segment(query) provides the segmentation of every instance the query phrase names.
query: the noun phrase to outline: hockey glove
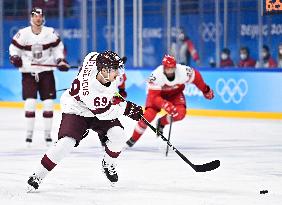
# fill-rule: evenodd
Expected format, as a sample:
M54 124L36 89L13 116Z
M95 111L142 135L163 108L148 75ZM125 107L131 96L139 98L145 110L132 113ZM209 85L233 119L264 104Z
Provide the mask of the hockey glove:
M203 94L205 98L210 100L214 98L214 93L212 89L207 85L206 84L206 88L204 92L203 93Z
M169 101L165 101L162 106L162 107L167 113L173 117L176 117L178 114L176 107L170 102Z
M58 59L57 60L57 68L61 71L68 71L70 67L68 63L65 59L60 59L62 58Z
M142 115L143 115L143 111L141 106L136 105L136 104L129 101L127 101L126 109L125 110L124 115L127 116L136 121L139 121L140 120Z
M125 56L124 56L120 59L124 62L123 63L124 65L127 61L127 57Z
M127 96L127 91L126 93L125 89L119 88L119 94L125 99Z
M123 99L117 96L114 96L112 99L112 103L113 105L120 104L118 103L125 101Z
M22 66L22 61L21 57L17 55L12 55L14 56L10 56L10 60L11 64L12 64L17 68L23 67Z
M126 100L127 95L127 91L126 93L125 89L121 88L119 88L119 93L123 98L124 99L120 98L122 97L114 96L112 100L112 104L114 104L114 105L124 101L125 98Z

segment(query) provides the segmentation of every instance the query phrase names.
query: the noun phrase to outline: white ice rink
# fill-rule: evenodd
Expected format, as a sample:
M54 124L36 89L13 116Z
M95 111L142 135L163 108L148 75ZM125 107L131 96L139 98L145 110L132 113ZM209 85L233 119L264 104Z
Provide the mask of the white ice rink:
M38 110L37 117L34 144L30 149L26 147L24 136L24 113L22 109L2 109L0 111L0 135L1 139L0 154L0 205L12 205L16 204L33 205L58 204L75 205L145 205L149 204L156 205L245 205L277 205L282 204L282 121L274 120L238 119L194 117L187 117L183 121L173 124L172 131L172 144L176 147L191 161L196 164L201 164L217 159L221 160L221 166L216 170L205 173L197 173L176 154L170 150L169 157L165 157L165 144L161 139L157 139L152 131L148 128L143 136L135 147L122 153L118 163L119 182L114 188L110 187L106 179L102 174L101 169L102 150L96 134L92 132L70 156L66 158L46 177L37 193L26 193L26 181L40 161L47 148L44 143L43 136L42 113ZM124 117L123 123L127 130L127 136L130 136L135 125L134 121ZM55 140L60 120L60 113L56 112L52 135ZM269 190L268 194L259 194L260 190ZM167 135L167 127L164 134Z

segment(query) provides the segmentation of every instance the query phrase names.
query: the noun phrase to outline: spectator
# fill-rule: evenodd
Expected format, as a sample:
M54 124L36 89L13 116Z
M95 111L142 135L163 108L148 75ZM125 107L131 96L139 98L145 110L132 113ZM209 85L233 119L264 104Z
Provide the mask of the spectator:
M216 63L213 57L212 56L209 60L209 66L213 68L216 67Z
M267 45L263 45L262 53L263 63L260 67L259 62L256 63L256 67L269 68L273 68L277 67L277 62L272 58L270 53L269 48Z
M191 56L193 59L197 64L198 66L200 63L200 61L198 53L191 39L185 34L183 29L180 29L179 33L177 37L180 43L179 49L177 49L177 44L176 42L172 43L171 54L171 55L176 56L176 50L178 50L179 62L179 64L191 66Z
M241 47L240 50L240 60L238 64L239 67L255 67L256 65L256 61L252 58L250 56L250 52L248 47Z
M223 50L222 48L220 59L220 67L230 67L234 66L234 64L230 57L230 49L226 48L224 48Z
M281 68L282 68L282 44L281 42L278 48L278 67Z

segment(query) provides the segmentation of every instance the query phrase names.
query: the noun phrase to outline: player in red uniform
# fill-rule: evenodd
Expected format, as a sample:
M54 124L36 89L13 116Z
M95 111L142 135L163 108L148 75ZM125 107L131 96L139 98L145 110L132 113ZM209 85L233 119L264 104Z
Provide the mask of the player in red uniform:
M170 123L171 115L173 121L180 121L185 117L186 113L186 104L185 97L183 91L185 87L185 83L192 83L196 85L202 92L205 98L211 100L214 96L213 90L205 83L199 71L195 69L188 66L177 64L175 58L169 55L165 55L162 61L162 65L161 65L154 70L149 78L148 85L149 89L146 102L144 117L150 122L154 119L157 114L161 109L165 110L167 114L158 119L157 124L157 130L162 134L164 126ZM144 132L147 126L143 120L139 120L135 128L131 138L127 142L127 144L130 148L134 145Z

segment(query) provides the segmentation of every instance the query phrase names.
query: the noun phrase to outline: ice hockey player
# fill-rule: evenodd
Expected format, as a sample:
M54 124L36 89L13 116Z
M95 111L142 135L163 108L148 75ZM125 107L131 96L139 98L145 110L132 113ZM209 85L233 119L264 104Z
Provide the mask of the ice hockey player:
M186 83L192 83L196 85L202 92L205 98L211 100L214 96L213 90L205 83L199 71L191 67L179 64L176 64L176 61L174 57L169 55L165 55L162 61L162 65L158 66L152 73L149 78L148 85L148 93L146 101L144 117L150 122L154 119L157 114L162 109L166 110L166 114L157 120L157 130L161 133L163 133L164 126L170 123L171 115L173 121L180 121L185 117L186 113L186 102L185 97L183 92ZM140 120L137 124L135 128L131 138L127 142L127 144L130 148L134 145L144 132L147 126L143 120Z
M142 107L135 104L129 101L124 101L117 104L113 105L111 101L117 89L117 77L120 73L123 67L123 63L118 55L111 51L106 51L101 53L91 52L84 59L82 67L73 82L71 88L64 92L61 98L62 116L61 122L58 135L59 139L55 145L49 149L42 158L40 166L28 180L28 191L37 190L41 182L50 171L54 169L57 164L68 154L69 154L74 147L78 146L79 142L87 135L83 135L87 129L91 129L108 137L105 148L105 152L102 162L102 167L106 176L112 184L118 181L118 176L116 170L116 161L122 150L125 144L126 140L123 127L118 119L119 116L124 115L138 121L143 113Z
M113 96L115 97L112 99L112 104L117 104L127 97L127 93L125 87L126 82L127 78L125 72L117 77L118 92L123 98L123 99L117 96ZM100 134L98 134L101 144L104 147L107 140L108 140L107 136ZM125 56L124 55L121 59L124 65L125 65L126 61L127 61L127 57ZM88 134L88 133L89 132L85 133Z
M32 141L35 119L37 92L40 94L40 98L43 102L44 136L47 143L48 144L52 143L52 139L50 134L52 126L53 112L53 101L56 97L56 92L54 75L53 73L54 67L38 66L33 66L30 64L56 64L60 71L68 71L69 66L65 59L64 52L64 46L58 35L53 28L44 26L44 22L45 22L43 10L40 8L34 7L31 12L30 19L31 26L26 27L18 31L13 38L9 48L10 56L10 61L22 74L22 96L25 101L24 107L26 123L26 141L29 145Z

